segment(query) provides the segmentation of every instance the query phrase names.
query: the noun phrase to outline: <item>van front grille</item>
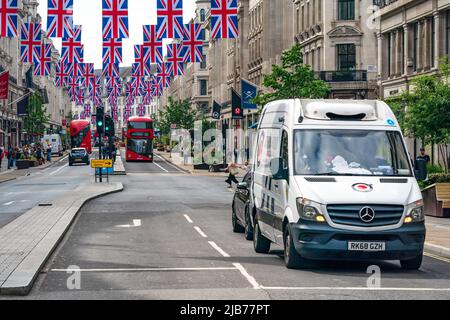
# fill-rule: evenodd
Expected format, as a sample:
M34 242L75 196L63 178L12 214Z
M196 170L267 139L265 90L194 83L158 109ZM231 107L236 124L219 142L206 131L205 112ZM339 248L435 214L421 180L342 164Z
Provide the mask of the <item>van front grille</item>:
M374 227L394 225L399 223L404 211L404 206L400 205L358 204L332 204L327 206L327 211L334 224L353 226L362 227ZM369 207L375 211L375 218L370 222L365 222L360 218L360 210L366 207Z

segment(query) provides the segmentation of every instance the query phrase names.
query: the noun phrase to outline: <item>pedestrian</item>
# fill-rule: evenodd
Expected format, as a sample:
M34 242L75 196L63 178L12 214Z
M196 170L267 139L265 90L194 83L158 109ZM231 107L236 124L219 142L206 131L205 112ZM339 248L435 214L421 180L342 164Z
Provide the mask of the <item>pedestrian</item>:
M229 188L232 188L232 182L234 182L236 184L240 183L239 182L236 178L236 176L239 172L239 166L233 162L231 163L230 163L226 169L227 172L228 170L229 175L225 182L229 184Z
M12 168L16 167L17 155L17 147L16 147L12 149L12 160L11 167L14 167Z
M51 144L47 144L47 151L46 149L47 155L47 162L51 162L52 151L52 147Z
M12 162L13 150L12 146L10 144L8 148L7 159L8 159L7 168L8 170L11 169Z
M426 154L425 150L426 149L422 147L421 149L420 147L420 154L417 158L417 159L424 160L425 160L427 164L431 161L431 160L430 156Z
M2 167L2 162L4 154L3 148L4 147L0 146L0 172Z
M191 155L190 148L187 146L185 146L183 150L183 161L184 165L185 165L189 164L189 160Z

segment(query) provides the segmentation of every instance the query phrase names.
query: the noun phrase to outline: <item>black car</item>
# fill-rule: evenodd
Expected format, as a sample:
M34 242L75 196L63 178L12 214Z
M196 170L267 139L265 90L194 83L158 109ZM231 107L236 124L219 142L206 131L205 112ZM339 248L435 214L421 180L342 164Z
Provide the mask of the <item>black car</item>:
M70 151L69 158L69 166L71 166L76 163L83 163L87 165L89 165L90 164L89 155L86 149L84 148L74 148Z
M236 192L235 192L232 205L232 223L233 231L237 233L245 233L245 237L248 241L253 239L253 227L250 206L250 193L249 189L251 184L252 174L251 172L247 172L242 181L237 186Z

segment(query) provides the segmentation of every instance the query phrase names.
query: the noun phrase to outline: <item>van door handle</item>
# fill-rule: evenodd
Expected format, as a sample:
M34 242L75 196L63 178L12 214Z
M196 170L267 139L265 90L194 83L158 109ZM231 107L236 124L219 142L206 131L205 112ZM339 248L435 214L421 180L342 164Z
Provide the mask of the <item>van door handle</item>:
M279 184L274 184L274 187L277 191L279 187Z

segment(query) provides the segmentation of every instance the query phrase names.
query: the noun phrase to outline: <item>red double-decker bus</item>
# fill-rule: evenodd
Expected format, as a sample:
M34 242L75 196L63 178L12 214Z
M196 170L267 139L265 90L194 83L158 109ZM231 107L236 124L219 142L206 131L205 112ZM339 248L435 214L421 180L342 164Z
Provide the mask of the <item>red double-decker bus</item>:
M70 124L71 146L71 148L86 148L87 152L90 153L92 152L91 138L92 139L91 135L90 120L73 120Z
M126 161L153 161L153 143L154 135L153 120L148 117L130 117L127 122L126 139Z

